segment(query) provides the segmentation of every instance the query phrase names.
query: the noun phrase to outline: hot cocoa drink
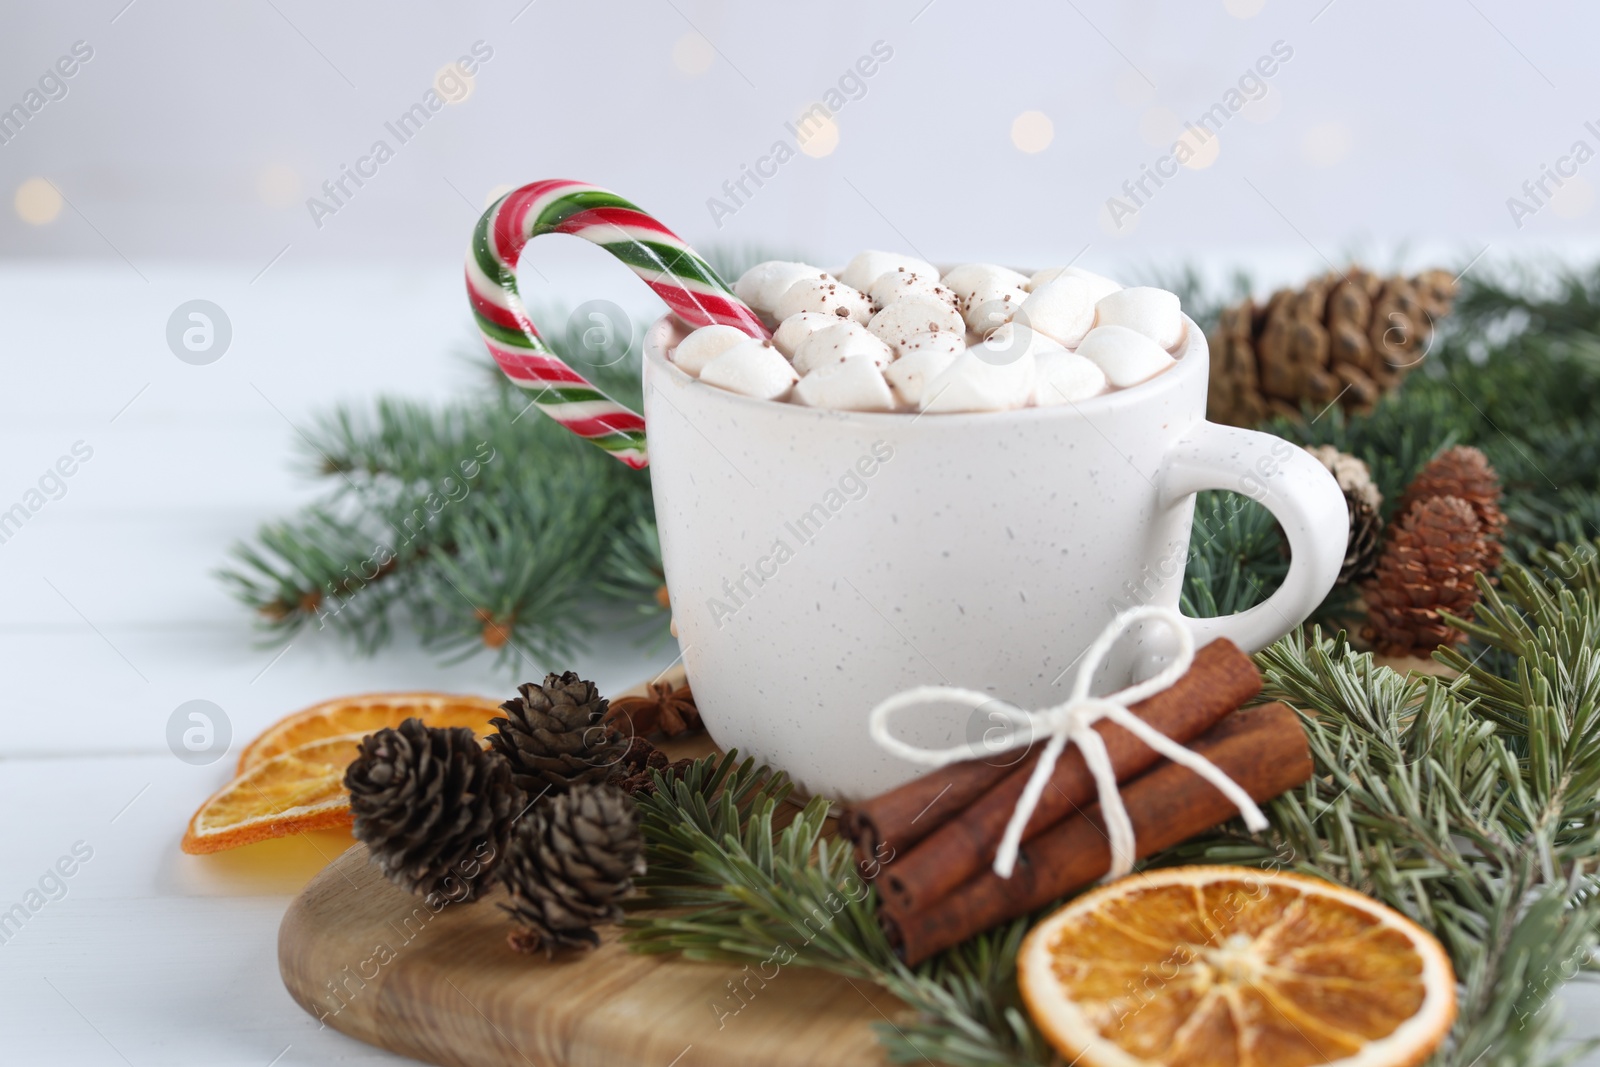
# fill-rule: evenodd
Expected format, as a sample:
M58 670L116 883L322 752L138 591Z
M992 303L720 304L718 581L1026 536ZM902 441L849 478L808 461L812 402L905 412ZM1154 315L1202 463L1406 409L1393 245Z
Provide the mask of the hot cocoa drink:
M836 276L802 263L771 261L755 265L738 280L734 291L774 329L771 340L754 338L734 326L712 325L695 330L671 353L675 366L706 383L751 397L840 410L917 413L995 411L1069 404L1142 383L1170 368L1184 346L1187 327L1176 295L1156 288L1126 287L1077 267L1052 267L1028 276L993 264L967 263L943 272L920 259L879 251L864 251Z

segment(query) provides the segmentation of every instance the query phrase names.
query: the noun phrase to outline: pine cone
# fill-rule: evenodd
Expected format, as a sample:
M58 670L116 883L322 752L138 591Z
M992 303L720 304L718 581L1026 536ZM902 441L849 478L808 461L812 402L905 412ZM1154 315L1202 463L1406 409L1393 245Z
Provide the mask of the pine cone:
M1408 487L1401 503L1400 514L1404 513L1419 501L1452 495L1468 502L1477 516L1487 549L1482 569L1491 573L1498 570L1504 551L1501 540L1507 521L1501 508L1502 492L1500 480L1484 453L1475 447L1459 446L1446 450L1430 462Z
M1390 532L1375 575L1365 588L1369 622L1367 634L1380 654L1400 656L1426 655L1439 646L1461 644L1467 636L1441 618L1441 611L1465 618L1480 596L1474 578L1481 569L1486 545L1472 506L1460 498L1444 496L1418 502Z
M464 727L432 728L413 717L396 728L385 728L363 739L358 757L349 765L343 781L351 796L354 836L368 845L371 858L391 881L412 892L427 896L437 893L457 902L477 899L489 881L484 876L505 853L512 821L522 802L511 782L510 769L504 759L483 749L473 731Z
M652 771L658 773L668 782L681 780L696 761L690 757L658 765L653 764L648 768L623 779L617 784L630 796L652 796L658 791Z
M561 675L548 674L543 685L528 682L519 687L520 697L501 704L508 717L491 719L498 732L489 738L491 745L508 759L516 785L532 798L547 789L562 791L578 784L603 781L615 776L617 762L626 750L627 741L602 724L609 705L592 684L569 671Z
M510 894L510 903L502 905L521 927L509 939L514 948L527 953L543 949L548 957L558 948L591 947L600 942L593 926L621 918L620 898L632 888L632 877L645 871L638 812L634 802L614 785L577 785L570 792L544 798L518 823L501 876Z
M621 697L611 702L606 721L626 735L650 735L658 732L670 737L679 737L702 730L703 726L690 686L686 684L675 688L668 682L651 683L647 696Z
M654 794L656 790L652 772L658 772L669 780L680 779L696 761L689 757L669 762L669 756L643 737L634 736L631 740L627 751L618 765L621 777L614 783L630 796Z
M635 735L629 739L628 747L617 765L618 771L617 785L628 795L654 792L650 774L651 769L665 770L670 762L667 755L644 737Z
M1370 577L1376 568L1383 526L1381 514L1382 496L1372 479L1367 464L1358 458L1338 451L1334 446L1307 446L1307 450L1333 474L1345 496L1350 520L1346 551L1337 584L1344 585Z
M1264 306L1250 300L1224 311L1212 339L1208 415L1214 421L1251 427L1276 414L1301 419L1303 403L1319 409L1338 401L1347 412L1367 411L1426 355L1435 323L1448 312L1455 290L1454 280L1444 271L1428 271L1412 279L1376 276L1358 267L1312 279L1301 290L1278 290Z

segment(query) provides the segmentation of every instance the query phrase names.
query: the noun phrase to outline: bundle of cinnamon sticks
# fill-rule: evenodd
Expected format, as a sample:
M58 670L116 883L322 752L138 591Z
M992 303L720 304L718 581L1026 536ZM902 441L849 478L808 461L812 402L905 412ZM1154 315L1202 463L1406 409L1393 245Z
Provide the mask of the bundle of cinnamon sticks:
M955 763L846 810L840 828L853 841L861 871L877 880L881 921L900 955L913 965L998 924L1037 909L1105 875L1111 868L1110 846L1098 804L1096 785L1077 746L1067 746L1025 830L1013 876L1002 879L990 870L1003 833L1037 761L1041 743L1023 757ZM1129 707L1130 711L1162 733L1208 759L1259 803L1308 781L1313 771L1308 743L1295 711L1280 703L1239 710L1261 690L1262 680L1250 657L1223 638L1199 650L1189 671L1169 688ZM1164 759L1125 729L1104 720L1094 727L1104 741L1136 838L1136 854L1142 858L1214 827L1239 814L1223 794L1190 769Z

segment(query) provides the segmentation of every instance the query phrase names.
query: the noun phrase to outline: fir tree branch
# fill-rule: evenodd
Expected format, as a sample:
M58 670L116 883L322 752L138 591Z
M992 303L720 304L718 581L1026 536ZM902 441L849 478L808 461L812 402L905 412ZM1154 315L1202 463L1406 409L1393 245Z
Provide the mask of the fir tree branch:
M1337 410L1268 428L1300 443L1330 444L1367 460L1392 515L1407 483L1438 450L1458 442L1484 448L1506 482L1510 562L1464 627L1474 644L1438 657L1461 675L1451 682L1403 678L1353 650L1343 636L1292 635L1261 655L1268 694L1301 707L1318 774L1311 784L1270 804L1271 831L1254 837L1235 823L1150 861L1286 865L1355 887L1407 912L1442 939L1458 969L1462 1015L1435 1064L1469 1067L1560 1063L1553 992L1589 958L1600 926L1600 728L1600 553L1591 541L1600 525L1600 268L1545 277L1469 278L1427 361L1369 414L1347 418ZM541 418L497 372L486 397L436 409L385 400L369 411L335 410L318 428L302 463L329 486L319 504L239 545L225 579L276 637L302 626L333 626L367 649L386 641L397 611L408 610L432 646L456 656L498 646L502 655L563 655L592 623L589 608L610 599L658 614L661 569L647 481ZM814 803L785 824L787 781L744 762L711 762L643 804L651 865L643 901L663 911L636 914L628 936L639 949L759 963L787 942L798 965L823 967L894 992L915 1014L879 1035L895 1058L970 1065L1048 1063L1051 1055L1019 1007L1014 958L1028 919L985 934L914 970L897 963L873 921L874 901ZM1286 565L1277 527L1263 510L1216 493L1198 501L1183 603L1195 615L1242 610L1274 589ZM586 352L585 372L623 402L638 403L637 352L614 361ZM497 456L469 475L458 464L482 442Z
M640 800L649 871L638 883L644 892L636 907L672 911L631 918L626 938L638 952L680 952L689 958L768 966L809 966L880 985L920 1012L916 1021L878 1027L880 1036L892 1057L901 1062L934 1061L964 1066L1046 1063L1047 1048L1021 1011L1015 985L1015 955L1027 923L1013 923L915 969L906 967L893 953L877 921L875 891L857 874L850 844L824 832L829 803L816 797L781 830L774 830L774 813L791 788L784 776L772 774L730 754L697 762L680 782L656 776L657 793Z
M389 640L396 615L403 609L426 645L455 658L490 649L525 673L535 660L566 657L594 627L593 609L619 600L646 616L661 617L659 548L653 523L648 475L624 467L539 414L522 390L507 384L441 407L382 397L369 409L337 408L318 421L303 449L302 464L328 486L325 498L292 519L262 527L254 541L234 547L234 562L220 575L240 599L256 610L264 630L276 640L305 628L333 628L368 653ZM616 350L589 370L604 387L637 404L638 338L618 338Z
M1198 493L1180 604L1185 613L1194 617L1209 618L1243 611L1265 600L1279 586L1288 569L1287 546L1275 518L1262 505L1242 495L1217 491Z
M1440 938L1455 964L1462 1004L1458 1022L1433 1062L1441 1067L1557 1064L1559 1020L1549 1004L1557 988L1581 968L1595 946L1600 902L1594 875L1600 861L1600 731L1593 727L1600 699L1599 549L1546 552L1539 572L1512 564L1469 624L1485 646L1516 657L1509 676L1450 652L1439 657L1463 672L1453 681L1399 674L1351 648L1343 635L1292 634L1258 656L1266 681L1263 699L1282 699L1301 709L1316 770L1311 782L1269 804L1270 832L1251 836L1236 823L1150 859L1149 865L1204 861L1294 869L1350 886L1405 912ZM636 915L627 936L637 949L748 963L769 961L780 944L793 952L783 960L871 981L900 997L917 1013L915 1021L883 1028L884 1047L899 1061L930 1060L960 1065L1048 1063L1051 1055L1019 1007L1014 981L1015 953L1029 920L1006 925L913 970L898 963L873 918L875 896L851 869L848 845L824 834L825 805L815 800L785 828L775 831L773 815L788 783L731 756L699 764L684 783L657 778L658 794L641 802L650 864L643 904L666 912Z

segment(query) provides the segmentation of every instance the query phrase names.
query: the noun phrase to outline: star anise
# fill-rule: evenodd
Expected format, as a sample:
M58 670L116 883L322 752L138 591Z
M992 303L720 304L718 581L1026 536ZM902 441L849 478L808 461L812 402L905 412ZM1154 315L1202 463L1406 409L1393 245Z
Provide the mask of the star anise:
M657 682L650 685L648 695L618 698L611 701L607 721L613 728L642 737L659 732L669 737L677 737L700 731L703 725L689 684L675 687L670 682Z

